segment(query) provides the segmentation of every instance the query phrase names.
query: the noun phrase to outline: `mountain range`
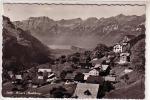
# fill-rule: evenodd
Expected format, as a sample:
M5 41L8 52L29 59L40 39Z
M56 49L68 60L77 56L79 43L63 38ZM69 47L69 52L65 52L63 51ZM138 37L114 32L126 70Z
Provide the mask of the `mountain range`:
M137 30L138 25L145 23L145 15L138 16L136 15L132 15L128 16L121 14L119 15L107 18L101 18L99 19L95 17L91 17L85 20L80 19L82 18L70 19L66 20L64 19L56 21L47 17L44 16L40 17L30 17L29 19L21 21L17 21L13 22L16 26L21 28L21 29L30 31L32 34L34 36L41 40L44 43L49 45L52 44L70 45L82 47L87 48L91 48L97 46L95 45L102 42L108 46L111 46L117 42L125 35L136 35L136 36L140 34Z

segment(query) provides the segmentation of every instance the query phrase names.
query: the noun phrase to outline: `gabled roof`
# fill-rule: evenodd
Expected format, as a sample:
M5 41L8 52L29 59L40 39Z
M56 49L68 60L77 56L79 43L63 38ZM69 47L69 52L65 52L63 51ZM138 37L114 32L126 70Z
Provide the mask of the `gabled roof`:
M44 72L45 71L50 72L53 71L49 68L45 69L47 68L40 68L39 67L38 72Z
M89 71L89 74L93 72L98 72L98 73L100 72L96 69L91 69L93 70Z
M121 53L120 56L129 56L131 54L129 53Z
M113 47L117 45L122 45L119 43L117 43L113 45Z
M101 67L103 71L108 70L106 69L110 66L108 65L102 65Z
M90 61L90 63L100 64L105 60L107 60L107 57L105 56L99 59Z
M83 83L78 83L75 91L73 96L76 96L80 99L92 98L96 98L98 93L99 88L99 84L95 84Z
M101 65L102 64L97 64L93 67L95 68L99 68Z

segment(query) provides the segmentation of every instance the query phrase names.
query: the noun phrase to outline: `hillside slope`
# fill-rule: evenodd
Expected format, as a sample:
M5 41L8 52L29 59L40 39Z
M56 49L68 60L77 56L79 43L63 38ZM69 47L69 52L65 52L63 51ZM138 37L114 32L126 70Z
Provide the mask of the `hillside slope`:
M104 98L119 99L119 98L126 99L144 99L145 95L144 93L145 89L145 83L144 85L145 81L144 77L145 75L145 35L144 33L136 37L130 41L131 45L131 51L130 49L131 53L130 60L131 62L129 66L127 66L133 69L133 72L129 73L128 76L129 78L126 83L125 83L121 81L117 83L119 85L116 85L116 89L111 91L112 92L107 93ZM118 68L114 69L116 70L120 69Z
M141 79L128 86L126 86L122 88L115 90L111 91L110 93L106 94L104 98L118 99L122 98L120 99L144 99L145 95L144 93L145 89L146 88L142 88L146 85L144 85L144 81L145 80Z
M52 58L51 53L48 47L43 44L37 39L34 37L28 32L14 26L10 20L10 19L4 16L3 17L3 33L2 31L3 39L3 70L14 70L16 72L25 69L29 68L34 64L39 64L47 62L50 62Z

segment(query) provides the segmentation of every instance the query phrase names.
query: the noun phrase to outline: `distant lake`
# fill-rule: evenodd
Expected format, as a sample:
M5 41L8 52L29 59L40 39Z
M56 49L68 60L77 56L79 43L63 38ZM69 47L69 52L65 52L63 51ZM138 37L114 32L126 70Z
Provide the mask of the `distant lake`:
M71 45L48 45L49 48L54 49L71 49Z

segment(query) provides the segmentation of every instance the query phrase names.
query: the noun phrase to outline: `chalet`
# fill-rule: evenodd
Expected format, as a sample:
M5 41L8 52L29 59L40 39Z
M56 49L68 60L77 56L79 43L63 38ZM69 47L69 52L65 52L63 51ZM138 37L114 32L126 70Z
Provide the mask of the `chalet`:
M121 44L117 43L117 44L113 46L113 51L116 53L121 53L123 48Z
M89 76L99 76L99 69L97 69L101 66L99 66L92 69L92 70L88 72L84 72L83 75L84 73L84 80L86 81Z
M50 82L54 80L56 78L54 74L50 68L45 68L47 67L43 68L39 68L38 71L37 76L34 78L32 84L34 89L35 88L38 86L40 86L48 82Z
M97 98L99 88L99 84L95 84L83 83L78 83L75 91L73 95L73 97L75 97L79 99L85 99L92 98L90 99L94 98Z
M107 76L105 76L104 79L106 81L112 82L116 82L116 77L109 75Z
M97 64L92 68L100 68L101 66L101 64Z
M14 84L18 84L16 85L22 84L22 75L18 74L19 75L14 75L12 78L12 83Z
M43 76L40 76L39 74L38 78L39 80L43 80Z
M92 69L94 70L89 71L89 75L94 76L99 76L99 71L96 69Z
M22 79L22 76L20 75L15 75L16 79L13 83L13 89L16 89L18 91L25 91L27 88L26 83L25 85Z
M89 73L83 73L84 75L84 80L86 81L89 76L90 76Z
M39 68L38 71L38 73L41 73L41 75L38 74L39 78L37 79L41 78L40 79L44 76L44 73L46 73L48 77L49 76L54 73L52 71L49 67L48 69L44 68Z
M124 64L130 62L130 53L121 53L120 55L120 59L119 64Z
M15 75L15 78L18 80L22 80L22 75Z

